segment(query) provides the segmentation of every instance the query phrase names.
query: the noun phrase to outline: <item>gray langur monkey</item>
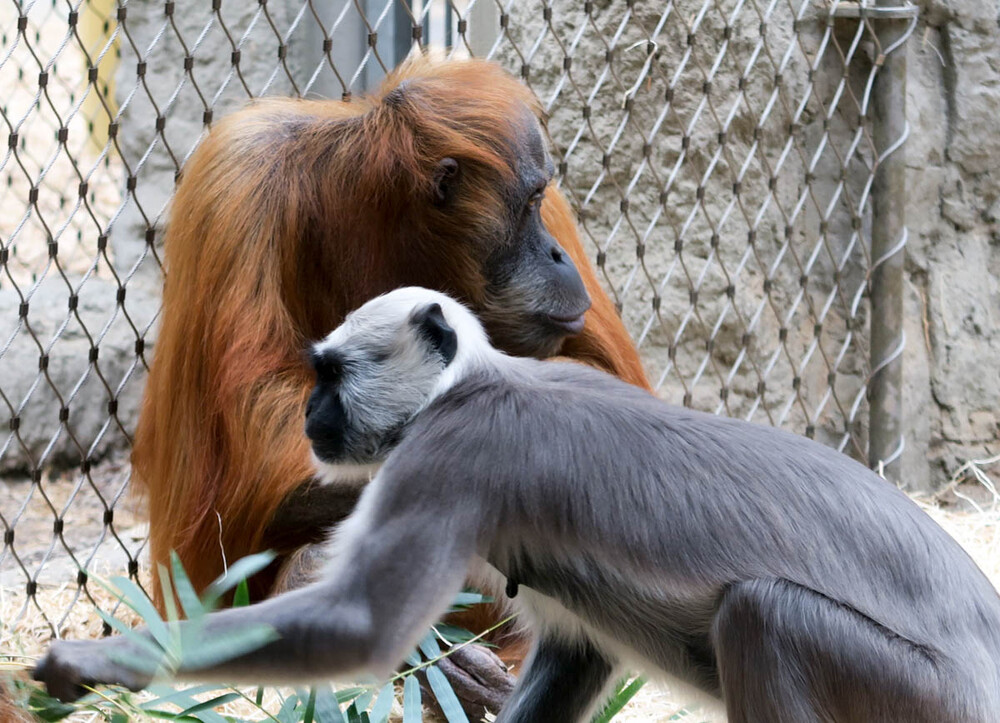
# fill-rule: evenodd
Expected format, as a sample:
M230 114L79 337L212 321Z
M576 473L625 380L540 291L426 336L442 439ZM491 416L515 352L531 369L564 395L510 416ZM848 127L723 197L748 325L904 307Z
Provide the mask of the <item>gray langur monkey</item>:
M723 700L732 723L886 722L985 723L1000 717L1000 597L960 547L899 490L839 452L781 430L674 407L591 367L509 357L492 348L474 315L439 292L408 288L373 299L310 351L317 376L305 423L319 466L331 480L382 463L355 510L330 542L330 562L320 582L256 605L211 614L205 635L218 635L249 624L270 624L279 636L264 647L209 668L178 670L182 677L261 683L389 673L447 606L469 573L499 595L506 589L536 635L534 650L499 721L530 723L586 720L609 682L626 668L668 673ZM34 674L60 699L77 697L82 683L120 683L137 690L151 681L120 664L127 638L55 643Z

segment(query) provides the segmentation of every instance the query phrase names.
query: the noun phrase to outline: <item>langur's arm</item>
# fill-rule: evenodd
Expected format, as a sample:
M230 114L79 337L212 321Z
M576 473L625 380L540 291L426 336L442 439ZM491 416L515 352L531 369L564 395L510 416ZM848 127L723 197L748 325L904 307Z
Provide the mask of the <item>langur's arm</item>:
M338 537L329 571L322 581L255 605L213 613L206 618L196 636L203 641L218 639L260 624L271 627L277 638L257 649L228 660L207 665L182 660L174 677L231 682L276 683L336 678L361 673L385 675L405 656L428 626L442 614L461 587L470 560L476 551L477 526L469 516L443 510L406 511L388 518L369 513L373 505L362 506L345 524ZM34 678L45 682L50 694L67 701L83 695L82 685L119 684L136 690L151 683L151 674L136 671L126 661L145 654L127 638L117 637L94 641L56 642L34 671Z

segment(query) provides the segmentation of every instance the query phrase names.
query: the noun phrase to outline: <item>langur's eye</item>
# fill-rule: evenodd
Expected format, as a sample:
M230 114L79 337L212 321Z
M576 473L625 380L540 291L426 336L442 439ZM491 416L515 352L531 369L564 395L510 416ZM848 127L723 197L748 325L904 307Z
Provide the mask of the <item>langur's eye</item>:
M337 381L342 374L343 370L343 362L336 354L328 352L324 353L315 351L310 356L310 362L319 380L326 381Z
M543 189L537 191L529 198L527 206L532 209L539 207L541 203L544 198L545 194L544 187Z

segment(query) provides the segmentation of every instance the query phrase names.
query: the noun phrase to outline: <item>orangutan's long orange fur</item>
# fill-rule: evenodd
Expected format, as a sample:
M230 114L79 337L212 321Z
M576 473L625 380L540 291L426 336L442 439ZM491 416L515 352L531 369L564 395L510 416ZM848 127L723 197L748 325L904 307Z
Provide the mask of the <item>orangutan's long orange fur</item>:
M502 175L511 171L500 155L514 122L516 103L536 103L525 87L489 63L416 61L402 67L374 97L349 103L282 99L257 102L217 124L187 164L177 190L165 243L166 272L162 317L134 446L134 476L149 505L152 563L167 563L170 549L176 550L197 590L221 573L225 562L258 551L265 527L284 497L312 474L308 445L303 432L303 408L313 380L301 353L307 341L322 337L363 301L401 285L426 285L474 301L486 292L477 261L447 242L449 227L488 229L499 221L484 210L496 207L496 184L472 181L470 201L444 215L412 201L428 194L434 164L446 154ZM555 189L550 189L543 204L543 221L576 264L593 299L583 335L567 342L563 354L602 367L635 384L648 385L635 349L586 258L569 205ZM420 134L413 133L387 110L395 101L394 90L415 79L443 94L462 89L448 118L422 117ZM415 244L416 230L431 230L439 244ZM267 576L256 580L258 596L270 585ZM492 137L475 129L496 128Z

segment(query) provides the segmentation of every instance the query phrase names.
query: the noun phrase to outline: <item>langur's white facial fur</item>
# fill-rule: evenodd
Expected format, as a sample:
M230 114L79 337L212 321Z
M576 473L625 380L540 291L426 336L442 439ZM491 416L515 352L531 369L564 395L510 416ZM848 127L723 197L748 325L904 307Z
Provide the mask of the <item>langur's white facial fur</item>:
M404 287L373 299L346 317L345 322L312 348L310 356L318 378L306 411L306 431L312 443L314 461L321 480L337 484L367 482L399 440L414 416L474 369L500 353L491 346L479 321L466 307L442 293L418 287Z

